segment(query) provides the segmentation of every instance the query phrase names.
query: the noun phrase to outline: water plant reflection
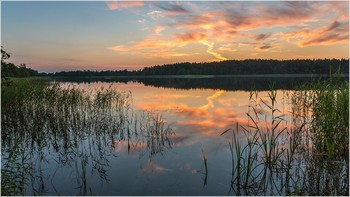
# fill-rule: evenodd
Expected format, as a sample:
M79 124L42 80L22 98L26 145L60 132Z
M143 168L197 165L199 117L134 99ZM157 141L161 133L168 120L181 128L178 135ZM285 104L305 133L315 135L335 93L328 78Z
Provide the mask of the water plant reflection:
M258 92L251 92L248 115L249 121L249 126L241 126L237 123L235 129L232 129L232 140L229 144L232 160L232 170L231 187L228 194L241 195L349 195L348 130L349 120L348 115L349 111L348 84L340 81L321 82L321 81L299 91L295 91L290 97L290 113L284 113L276 107L276 99L277 91L271 90L268 94L270 102L259 101ZM259 113L256 109L262 107L271 112L269 115ZM221 134L228 135L231 128ZM245 140L241 140L242 135Z
M89 184L87 172L91 169L91 175L96 174L103 181L109 181L107 172L110 168L110 158L118 156L111 146L115 147L117 141L128 144L128 152L132 149L131 144L145 144L150 157L159 154L163 154L166 149L171 148L172 143L168 137L175 134L159 114L153 114L149 112L137 113L132 109L132 100L130 92L121 92L111 88L103 88L92 91L81 90L74 87L63 88L56 84L50 86L41 82L34 82L19 81L12 87L3 87L2 103L2 194L11 195L42 195L46 192L45 188L49 182L44 183L43 179L50 180L52 187L59 196L61 190L55 186L55 177L59 171L72 170L69 177L76 180L76 195L92 195L92 189ZM49 166L56 168L52 170L53 174L45 174L42 166ZM18 176L22 180L12 179L13 176ZM143 150L142 155L147 153Z

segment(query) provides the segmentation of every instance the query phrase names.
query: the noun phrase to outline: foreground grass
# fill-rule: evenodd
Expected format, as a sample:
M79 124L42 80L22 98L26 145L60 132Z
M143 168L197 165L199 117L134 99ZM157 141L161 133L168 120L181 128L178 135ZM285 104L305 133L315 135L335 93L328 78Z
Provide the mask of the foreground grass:
M248 126L238 125L232 130L233 136L230 145L232 160L232 173L231 188L228 194L241 195L334 195L349 195L349 89L348 83L333 78L329 81L321 81L304 87L299 91L294 91L290 98L289 113L283 113L281 109L276 108L276 102L277 91L271 90L268 94L269 102L263 100L259 97L258 92L251 92L249 106L248 118L250 122ZM243 130L246 141L240 140L238 134L239 129ZM260 113L264 109L270 113Z
M104 167L108 161L102 160L109 151L102 147L108 147L106 139L117 136L124 136L128 118L131 102L131 97L130 93L123 93L111 88L92 91L85 91L72 87L66 88L62 88L55 84L50 83L47 79L37 78L26 78L22 79L13 79L2 86L1 103L2 152L1 187L1 195L23 195L25 186L33 179L36 184L40 184L34 192L34 195L40 195L45 192L39 190L43 188L44 183L38 183L36 176L39 172L34 172L36 159L43 160L42 151L48 148L61 155L57 158L59 163L69 163L80 160L85 165L88 154L94 155L95 158L90 158L95 164L97 170L103 178L105 172ZM90 153L80 154L84 142L91 143L94 148L89 151L100 150L93 154ZM86 191L80 194L87 194Z
M89 171L102 181L108 181L109 158L114 157L114 148L120 144L127 143L128 153L144 143L148 146L139 154L152 157L158 154L163 154L165 150L171 148L172 144L168 137L175 134L160 115L149 112L143 112L135 115L132 106L132 96L130 92L121 92L113 87L88 90L82 90L72 86L67 88L63 88L45 78L28 78L18 79L14 78L3 84L2 88L1 103L2 111L1 116L2 140L1 195L42 195L48 192L46 176L42 168L42 164L52 165L48 160L54 161L54 166L70 168L75 176L78 191L76 195L94 195L88 184L87 178ZM49 176L54 177L56 172L50 172ZM60 191L56 191L54 184L55 194L60 195Z

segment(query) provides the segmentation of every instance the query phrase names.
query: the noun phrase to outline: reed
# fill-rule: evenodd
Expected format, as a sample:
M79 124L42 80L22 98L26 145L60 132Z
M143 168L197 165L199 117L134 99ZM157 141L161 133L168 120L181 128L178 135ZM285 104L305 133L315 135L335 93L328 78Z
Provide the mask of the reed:
M121 92L112 87L89 90L82 90L72 86L65 88L55 83L40 79L14 79L12 83L3 87L1 104L2 108L1 118L2 134L2 194L11 195L44 195L46 183L43 183L43 173L41 167L42 163L47 163L45 154L49 154L58 167L69 167L77 181L77 195L86 195L93 192L86 179L90 169L92 174L96 173L102 181L108 181L109 158L116 155L113 150L121 142L128 142L128 150L137 149L137 144L147 144L146 148L141 150L141 155L147 153L150 158L157 154L164 154L166 149L172 148L172 143L169 137L175 134L160 114L147 111L135 113L132 108L132 98L130 92ZM30 160L18 163L22 158L21 150L26 155L30 155ZM27 193L26 189L31 185L33 193ZM54 190L59 195L59 191L52 184ZM19 177L21 181L17 181L12 177Z
M250 93L249 107L247 115L249 126L236 125L236 129L232 129L232 140L229 144L232 160L232 176L229 194L233 191L235 195L349 195L349 189L349 149L348 145L349 137L349 94L348 83L332 77L327 81L319 81L315 83L306 85L299 90L294 91L289 98L290 111L284 114L282 109L276 109L277 99L277 92L271 85L271 90L267 94L267 100L262 99L257 91ZM240 133L245 136L243 141L237 138ZM228 129L220 135L229 134Z
M18 150L23 151L25 155L36 156L39 161L44 149L58 153L57 162L63 165L69 165L83 158L87 155L92 155L95 157L90 157L96 167L96 171L102 172L104 167L108 162L105 155L108 154L110 145L113 140L106 140L112 137L117 138L124 135L125 128L130 126L126 124L130 111L131 96L127 93L119 92L115 89L110 88L93 91L84 91L74 87L62 88L58 84L50 83L46 80L40 79L14 79L11 84L2 87L1 104L2 111L1 115L2 141L2 163L6 164L2 166L2 194L11 195L25 195L23 187L29 183L31 174L40 174L26 170L35 163L36 157L31 160L25 160L19 165L17 162L23 158ZM85 156L80 157L77 153L83 151L84 142L90 143L90 152L80 153ZM23 179L22 183L17 181L13 183L11 181L15 175ZM13 190L11 186L16 186L20 190ZM82 165L84 173L86 166ZM23 166L18 169L16 166ZM99 174L103 177L103 173Z

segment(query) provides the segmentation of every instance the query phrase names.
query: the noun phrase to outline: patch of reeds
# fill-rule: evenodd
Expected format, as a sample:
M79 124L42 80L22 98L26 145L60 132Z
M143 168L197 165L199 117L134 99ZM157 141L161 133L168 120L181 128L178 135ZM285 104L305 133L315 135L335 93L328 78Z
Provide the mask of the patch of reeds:
M328 81L321 81L302 87L302 90L295 91L289 96L290 111L286 113L276 107L277 101L277 91L272 88L267 94L268 101L260 97L258 92L251 92L247 116L249 122L248 126L238 125L232 130L232 140L229 144L232 160L232 174L230 194L239 195L349 195L349 189L349 132L349 87L347 82L332 78ZM226 130L222 135L230 132Z
M6 172L16 166L16 162L22 158L19 150L25 150L25 154L40 158L43 150L58 154L56 161L62 165L77 162L77 160L85 158L86 155L92 155L91 159L96 170L103 176L104 168L108 163L105 155L110 153L111 138L120 136L124 134L129 113L131 101L130 94L121 92L111 88L101 89L94 91L86 91L80 90L74 87L63 88L56 84L50 84L46 81L38 79L22 79L20 80L14 80L10 85L2 87L2 95L1 103L2 111L1 115L2 143L2 163L7 164L2 166L2 173L3 177L2 188L3 193L9 192L13 195L23 195L17 191L8 190L8 186L12 183L6 181L10 174ZM91 147L85 153L77 154L87 146ZM35 158L31 158L31 162L35 164ZM28 173L19 177L25 178Z
M41 165L47 163L48 156L55 161L57 166L71 168L78 184L77 189L77 195L86 195L93 192L87 184L87 169L91 169L92 174L96 173L102 181L108 181L109 158L116 155L113 149L117 141L127 142L129 151L133 148L137 149L138 144L147 144L146 150L150 157L159 154L164 154L165 150L172 147L169 137L175 134L160 114L145 112L134 114L132 107L132 98L130 92L121 92L111 87L98 89L84 90L71 86L64 88L57 84L41 79L14 79L10 84L2 87L1 103L2 111L1 115L2 141L2 194L11 195L23 195L27 194L42 195L46 193ZM33 193L25 193L25 185L33 185L31 189ZM51 183L56 194L60 196L60 191ZM11 177L19 177L18 181ZM51 176L55 177L55 171Z

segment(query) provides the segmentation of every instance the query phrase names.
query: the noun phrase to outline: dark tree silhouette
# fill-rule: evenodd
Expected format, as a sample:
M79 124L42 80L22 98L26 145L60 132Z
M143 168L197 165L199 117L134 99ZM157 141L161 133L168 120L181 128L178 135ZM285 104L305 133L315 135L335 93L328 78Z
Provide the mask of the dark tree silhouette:
M1 45L1 76L4 81L7 77L24 77L37 76L39 72L30 68L27 68L25 64L18 65L12 64L14 63L9 63L4 60L6 60L10 58L10 54L5 51Z
M227 75L266 74L329 74L330 70L335 72L339 70L342 73L349 74L349 59L311 59L279 60L249 59L247 60L230 60L218 62L196 63L191 63L187 62L163 65L158 65L150 67L146 67L140 70L132 71L123 70L91 71L65 71L48 74L53 76L72 77L86 77L109 76L139 76L162 75Z

